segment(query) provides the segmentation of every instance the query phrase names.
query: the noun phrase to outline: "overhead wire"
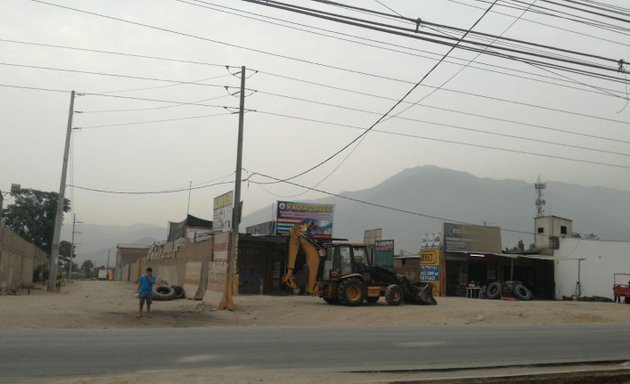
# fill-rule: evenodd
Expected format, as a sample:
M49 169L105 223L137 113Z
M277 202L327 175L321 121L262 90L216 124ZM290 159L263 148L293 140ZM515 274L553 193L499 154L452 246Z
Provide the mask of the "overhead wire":
M311 172L327 163L358 141L363 139L368 133L399 106L412 92L416 90L429 75L435 71L442 62L457 46L457 44L453 45L432 68L427 72L398 100L380 117L368 128L362 133L331 155L306 170L285 179L286 180L291 180L299 177ZM468 30L471 30L479 23L492 7L491 5L477 20ZM466 36L466 34L461 37L459 41L462 41ZM499 0L495 0L496 3Z
M130 75L115 73L98 72L56 67L40 66L24 64L0 62L0 65L5 66L41 70L62 72L84 74L120 78L139 80L164 82L172 84L202 86L216 88L224 88L226 85L209 84L190 81L176 80L151 77L144 76Z
M577 31L556 25L550 24L527 18L520 19L532 24L541 25L550 28L594 39L628 47L630 47L630 44L625 43L619 40L608 39L604 37L586 33L582 31ZM452 3L457 4L468 7L482 10L486 8L478 6L471 4L466 3L461 0L445 0ZM492 13L512 18L517 18L514 15L496 10L493 10Z
M494 150L548 158L582 163L596 165L625 169L630 169L630 166L619 164L602 162L570 157L534 152L492 146L451 140L443 139L400 132L388 131L373 129L371 131L385 134L418 139L465 146ZM361 130L366 131L366 128L358 126L315 119L301 117L290 115L268 112L261 110L255 110L257 113L280 117L312 122L315 123Z
M379 49L383 49L397 53L421 57L432 60L438 60L438 59L408 52L398 50L338 37L316 32L302 28L297 28L282 24L271 22L257 18L227 11L215 7L223 8L246 14L254 15L275 20L279 20L283 22L302 26L306 26L296 22L258 14L234 8L216 4L208 1L192 0L203 4L196 4L189 1L181 0L175 0L175 1L237 16L268 23L282 27L293 29L326 37L368 46ZM561 78L542 75L538 73L534 73L485 62L478 62L482 65L490 68L481 67L468 64L469 67L479 70L502 74L508 76L536 81L563 87L566 87L588 92L593 92L593 90L565 85L538 79L490 69L491 68L500 68L509 71L528 74L538 77L551 79L576 84L581 84L601 91L593 93L604 94L625 99L623 95L614 93L618 91L602 87L597 87L573 80L566 81ZM367 38L324 29L312 26L307 27L315 29L366 40L381 43L425 53L439 55L440 54L424 50L413 49L413 48ZM467 64L461 64L452 60L446 60L448 63L461 66ZM469 63L468 59L461 59L453 56L453 59L465 61Z
M263 3L256 0L240 0L249 3L281 9L287 11L354 26L410 38L422 40L451 47L456 43L439 40L440 39L454 39L416 29L415 31L411 29L402 33L399 28L388 24L385 28L382 23L371 22L368 20L355 18L338 14L320 11L312 8L302 7L277 1L267 0ZM537 60L522 58L520 59L535 62L541 65L578 72L586 76L593 76L592 72L575 68L564 67L558 64L548 63L539 59L551 60L604 71L619 72L616 66L612 67L575 60L558 59L551 55L540 54L504 47L494 46L495 50L488 50L482 51L481 48L458 44L457 48L477 52L481 52L485 54L512 60L514 59L514 54L523 54L537 58ZM618 59L608 58L601 56L572 51L575 54L584 55L617 64ZM488 44L476 41L465 40L464 43L487 48ZM608 78L613 81L622 82L619 78L598 73L597 78ZM496 48L506 52L495 52ZM428 38L420 35L431 35Z
M232 115L239 112L226 112L222 113L210 114L183 117L164 119L151 120L120 123L98 125L78 126L72 128L78 130L88 130L100 128L106 128L137 125L153 124L158 123L179 121L201 119L211 117L223 116Z
M490 135L529 141L545 144L555 145L570 148L597 152L622 156L630 157L630 153L612 151L589 147L575 145L547 140L531 138L523 136L508 134L499 132L495 132L472 128L464 126L431 121L396 115L393 115L393 118L412 122L434 125L461 130ZM258 90L259 94L267 95L287 99L329 107L375 115L380 115L379 112L335 104L316 100L296 97L274 92L270 92L262 90ZM264 113L265 112L254 108L256 112Z

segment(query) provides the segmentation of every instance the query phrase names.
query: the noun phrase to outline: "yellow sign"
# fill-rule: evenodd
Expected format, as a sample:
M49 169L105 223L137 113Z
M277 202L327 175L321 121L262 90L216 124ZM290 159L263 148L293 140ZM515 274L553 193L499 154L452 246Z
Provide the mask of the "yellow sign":
M433 294L436 296L442 296L442 282L444 279L444 268L442 258L442 250L438 248L434 248L432 249L423 249L420 253L421 260L420 269L420 280L424 282L431 283L433 286Z

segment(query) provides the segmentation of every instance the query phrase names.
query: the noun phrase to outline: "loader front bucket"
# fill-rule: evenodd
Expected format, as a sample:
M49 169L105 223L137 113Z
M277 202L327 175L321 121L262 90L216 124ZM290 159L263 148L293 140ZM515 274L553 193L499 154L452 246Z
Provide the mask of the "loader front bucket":
M410 286L411 290L408 300L413 303L421 305L435 305L438 303L433 296L432 292L433 286L429 283L425 283L419 282L413 284Z

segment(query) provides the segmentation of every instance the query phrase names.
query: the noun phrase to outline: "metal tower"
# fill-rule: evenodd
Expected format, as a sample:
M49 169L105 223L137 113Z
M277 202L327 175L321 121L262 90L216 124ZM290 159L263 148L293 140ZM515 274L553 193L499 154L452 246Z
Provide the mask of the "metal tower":
M535 202L537 209L537 217L539 217L544 216L545 212L544 211L544 207L546 203L546 202L543 198L543 190L546 189L546 183L542 183L539 175L537 183L535 183L535 188L537 195L537 197Z

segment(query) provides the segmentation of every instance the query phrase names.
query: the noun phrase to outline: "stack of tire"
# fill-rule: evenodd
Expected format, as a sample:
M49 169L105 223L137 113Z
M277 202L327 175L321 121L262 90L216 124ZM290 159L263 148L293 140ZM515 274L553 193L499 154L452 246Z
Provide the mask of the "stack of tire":
M158 301L166 301L176 299L182 299L185 297L185 293L183 287L179 286L159 285L154 285L153 290L152 299Z
M504 283L494 282L487 286L486 295L487 299L498 299L502 297L513 297L519 300L533 300L533 293L524 285L518 281L509 281Z

